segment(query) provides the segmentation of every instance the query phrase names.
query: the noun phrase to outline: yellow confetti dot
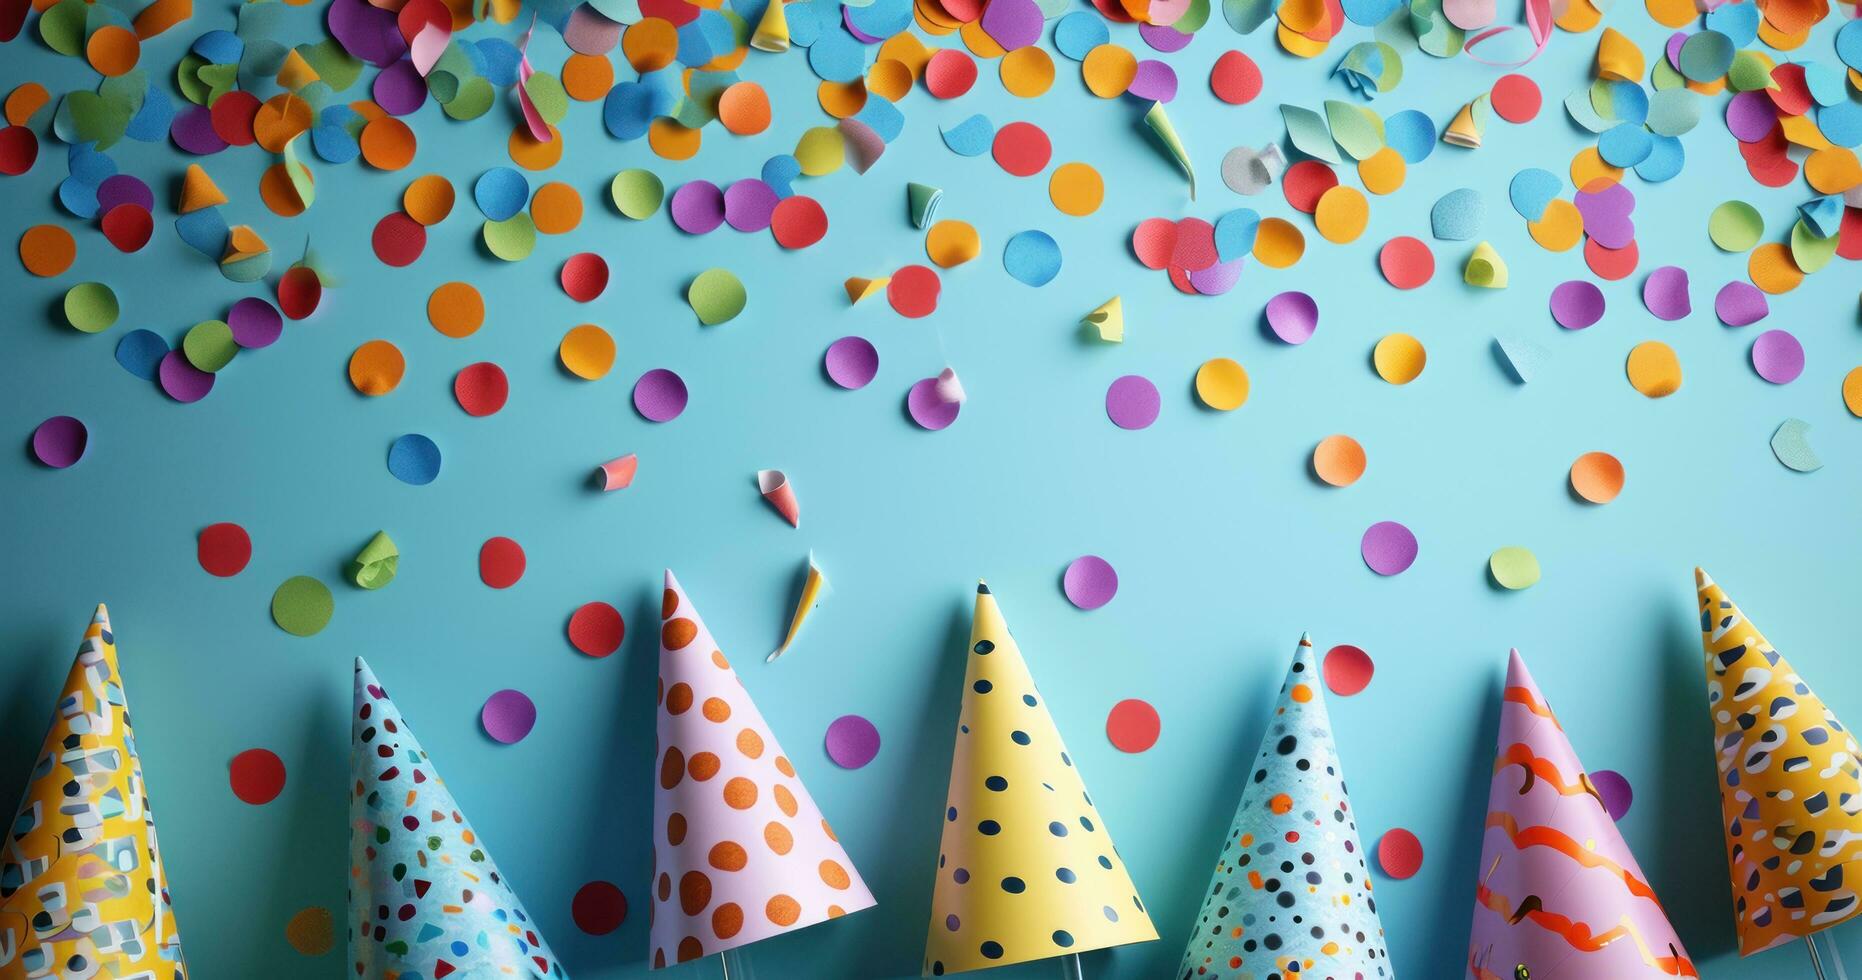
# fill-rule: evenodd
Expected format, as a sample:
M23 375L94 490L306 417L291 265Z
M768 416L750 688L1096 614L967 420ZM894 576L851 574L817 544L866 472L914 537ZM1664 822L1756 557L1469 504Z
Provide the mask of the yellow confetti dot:
M914 81L921 75L933 52L909 32L902 32L885 40L880 46L877 56L878 61L897 61L909 69Z
M1305 244L1303 235L1295 225L1276 217L1270 217L1262 220L1258 226L1253 251L1254 258L1272 268L1287 268L1297 263L1303 254Z
M1361 192L1349 186L1337 185L1322 193L1315 210L1314 219L1319 233L1330 242L1342 244L1356 240L1366 228L1369 216L1368 201Z
M866 87L869 93L895 103L909 94L915 79L911 68L903 62L892 59L882 59L874 64L868 71L866 78Z
M1217 357L1204 362L1197 371L1195 378L1195 386L1198 397L1207 407L1220 411L1231 411L1246 403L1250 389L1249 378L1243 366L1231 358Z
M1839 146L1815 150L1804 162L1804 176L1814 189L1823 194L1839 194L1862 184L1862 165L1853 151Z
M801 167L803 175L820 176L834 172L842 166L845 156L845 142L843 134L836 126L812 127L804 132L797 144L794 154Z
M1085 216L1094 213L1103 202L1105 188L1103 179L1096 169L1087 164L1079 162L1069 162L1056 168L1050 178L1049 193L1054 206L1063 213L1074 216Z
M931 261L943 268L951 268L975 258L980 252L980 240L977 230L970 224L961 220L947 219L936 222L926 236L926 252Z
M1395 385L1404 385L1416 379L1423 371L1426 364L1426 351L1422 343L1414 336L1403 333L1391 333L1380 339L1373 349L1373 364L1379 376L1388 383Z
M559 344L559 357L564 368L577 377L587 380L596 380L606 375L613 365L616 354L616 345L611 335L600 327L592 324L582 324L567 331Z
M1595 146L1588 146L1573 157L1569 170L1573 186L1581 190L1590 185L1592 181L1601 179L1613 184L1620 182L1624 174L1624 170L1606 163L1602 158Z
M1366 190L1373 194L1387 195L1402 187L1406 179L1407 163L1399 152L1390 147L1386 146L1358 163L1359 177Z
M1090 50L1081 65L1082 76L1088 89L1096 96L1106 99L1116 98L1125 92L1135 78L1137 67L1137 60L1131 52L1115 44L1108 43L1097 46Z
M961 25L958 32L963 43L977 58L988 59L1000 58L1006 54L1006 50L982 28L981 18Z
M1679 28L1699 15L1692 0L1646 0L1645 6L1650 16L1659 23L1670 28Z
M1853 368L1845 377L1842 386L1842 395L1845 406L1855 417L1862 417L1862 367Z
M1775 242L1760 245L1749 254L1748 272L1752 282L1760 289L1769 294L1782 294L1795 289L1803 280L1804 274L1793 259L1788 245Z
M1672 394L1680 388L1682 383L1681 365L1675 352L1670 346L1659 341L1645 341L1632 348L1626 363L1626 371L1630 384L1635 390L1649 398L1661 398Z
M1582 238L1582 216L1573 202L1562 199L1552 199L1539 221L1528 223L1528 230L1535 242L1545 249L1556 252L1566 251L1576 246Z
M1045 50L1037 46L1031 45L1010 52L1002 58L999 68L999 73L1004 89L1013 95L1024 98L1035 98L1047 92L1055 79L1055 67L1051 57Z
M334 920L330 911L322 907L307 907L296 912L285 926L286 937L291 946L300 954L310 957L322 956L334 948Z

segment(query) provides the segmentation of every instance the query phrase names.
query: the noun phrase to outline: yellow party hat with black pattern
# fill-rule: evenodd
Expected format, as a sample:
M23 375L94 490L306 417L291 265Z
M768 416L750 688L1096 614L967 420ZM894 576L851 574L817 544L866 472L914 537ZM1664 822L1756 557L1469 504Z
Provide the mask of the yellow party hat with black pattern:
M931 976L1031 961L1158 938L1156 931L987 585L979 583L938 863L923 971Z
M1709 702L1715 731L1715 757L1741 953L1746 956L1804 937L1862 913L1857 891L1862 875L1862 753L1851 733L1704 570L1696 573Z
M187 973L121 677L107 608L99 603L77 653L0 860L0 978L146 978L150 980L185 980Z

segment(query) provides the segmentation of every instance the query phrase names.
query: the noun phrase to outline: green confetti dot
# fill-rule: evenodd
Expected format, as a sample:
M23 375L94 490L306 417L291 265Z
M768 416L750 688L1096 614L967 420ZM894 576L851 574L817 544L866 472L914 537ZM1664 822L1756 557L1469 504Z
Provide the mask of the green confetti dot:
M688 288L688 302L703 325L714 325L729 321L742 312L747 302L747 292L739 278L727 269L713 268L705 271L695 278Z
M1541 578L1540 565L1535 555L1526 547L1508 546L1495 550L1490 557L1489 568L1496 583L1509 590L1521 590L1536 584Z
M182 350L187 359L195 368L208 373L216 372L230 363L239 349L229 325L221 320L209 320L198 323L185 334L182 344Z
M629 169L617 173L612 182L610 190L612 199L616 207L623 216L636 220L642 220L655 214L661 206L664 195L664 185L656 175L644 169Z
M333 597L329 588L315 578L308 576L295 576L281 584L272 596L271 611L274 622L288 633L306 637L319 633L327 626L333 616Z
M107 285L97 282L85 282L72 286L65 295L63 305L64 313L70 326L82 332L96 333L111 327L118 318L120 311L118 300L115 294Z
M501 221L486 221L483 227L483 236L486 247L497 258L510 262L522 260L530 255L536 244L536 228L530 215L525 211Z
M1709 216L1709 236L1716 246L1727 252L1745 252L1754 247L1763 235L1764 221L1757 209L1744 201L1732 200L1718 205Z

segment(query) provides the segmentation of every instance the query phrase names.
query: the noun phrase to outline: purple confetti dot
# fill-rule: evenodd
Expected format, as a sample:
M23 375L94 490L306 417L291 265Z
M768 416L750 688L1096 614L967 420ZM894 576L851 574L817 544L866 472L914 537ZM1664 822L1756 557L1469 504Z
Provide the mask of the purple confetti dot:
M1306 293L1297 291L1286 291L1276 295L1269 300L1264 311L1269 327L1279 339L1288 344L1299 345L1308 341L1315 334L1320 314L1315 299Z
M268 346L276 341L281 334L283 322L280 312L266 300L256 297L246 297L233 304L226 319L235 341L243 349L256 349Z
M1784 330L1774 329L1762 333L1754 342L1751 351L1751 362L1756 372L1765 380L1774 384L1788 384L1801 375L1805 364L1805 354L1802 346L1795 336Z
M831 381L844 389L855 390L862 388L873 380L879 367L879 359L877 351L873 344L860 336L848 336L838 340L829 346L824 356L824 368Z
M1075 559L1068 566L1063 577L1063 590L1069 601L1079 609L1088 610L1098 609L1112 600L1116 594L1118 586L1117 572L1110 563L1095 555L1087 555Z
M770 225L773 212L780 198L767 182L754 178L735 181L725 190L723 199L725 219L733 229L742 232L755 232L767 229Z
M722 224L725 218L725 194L712 182L701 180L695 180L682 185L673 194L669 209L674 224L683 231L692 234L705 234L714 230Z
M1742 280L1730 281L1718 291L1715 300L1715 313L1726 326L1741 327L1755 323L1767 316L1769 312L1769 304L1764 293L1751 283Z
M71 416L55 416L45 420L34 431L31 442L34 454L39 461L48 467L62 469L75 464L84 456L88 443L88 430L81 421Z
M531 732L537 719L537 709L532 700L522 692L512 689L505 689L495 693L487 699L481 711L481 723L489 737L503 744L513 744L522 740Z
M1419 550L1416 536L1405 526L1392 520L1372 524L1364 533L1361 543L1361 554L1367 566L1379 575L1392 576L1407 570L1416 558Z
M191 364L180 350L172 350L163 357L158 370L158 376L163 391L176 401L184 403L196 402L205 397L213 388L215 375L198 369Z
M376 103L391 116L402 116L410 114L423 106L427 96L426 83L410 59L396 62L379 72L375 78L372 90Z
M1604 314L1606 305L1603 293L1595 284L1585 280L1571 280L1560 284L1553 290L1550 299L1550 307L1553 318L1562 327L1569 330L1582 330L1597 323Z
M1108 388L1105 399L1106 415L1119 427L1130 430L1144 429L1154 423L1159 414L1161 398L1154 384L1142 376L1126 375L1115 380Z
M632 398L636 409L644 418L654 422L665 422L677 418L686 408L688 401L688 389L682 378L676 373L668 369L656 368L644 373L634 386Z
M937 378L926 378L915 383L907 393L907 410L914 422L924 429L932 431L942 430L954 422L960 411L961 403L944 399L937 392Z
M835 719L828 727L824 741L827 754L836 765L846 769L859 769L870 763L880 751L881 739L877 728L866 718L852 713Z
M1628 780L1615 770L1600 770L1590 773L1590 778L1602 799L1604 807L1614 822L1622 820L1631 808L1633 801L1633 790Z

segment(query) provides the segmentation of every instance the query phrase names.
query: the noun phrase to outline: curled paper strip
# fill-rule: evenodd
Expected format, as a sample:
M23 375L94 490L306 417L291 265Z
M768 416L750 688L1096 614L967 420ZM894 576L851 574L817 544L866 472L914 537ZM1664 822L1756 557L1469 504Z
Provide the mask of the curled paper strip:
M348 567L348 576L358 587L369 590L382 588L394 579L398 569L399 550L395 543L385 531L378 531L367 545L357 554Z
M808 556L804 581L786 633L780 645L766 657L766 663L772 663L787 651L797 638L803 626L815 608L830 592L828 580L816 562L812 550Z
M1167 114L1162 102L1154 102L1144 117L1145 124L1150 128L1185 174L1189 182L1190 199L1194 202L1196 194L1196 177L1187 150Z
M605 492L623 489L629 486L633 480L637 471L638 462L635 454L630 453L599 465L594 472L595 483Z
M758 470L757 479L760 493L783 518L794 527L799 527L799 503L793 488L782 471L774 469Z

